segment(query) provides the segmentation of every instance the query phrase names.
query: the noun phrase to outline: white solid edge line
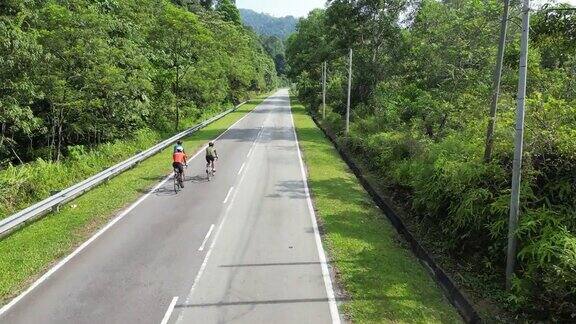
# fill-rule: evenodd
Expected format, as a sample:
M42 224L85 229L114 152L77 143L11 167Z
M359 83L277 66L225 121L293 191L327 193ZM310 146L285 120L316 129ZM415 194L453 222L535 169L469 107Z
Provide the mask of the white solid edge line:
M203 251L208 240L214 228L214 224L212 224L209 229L202 243L202 244L198 250L199 251Z
M178 300L178 297L174 297L171 302L161 322L161 324L167 324L170 318L173 311Z
M37 287L41 284L79 253L115 224L123 218L136 207L168 181L172 177L172 173L162 181L145 195L140 198L133 204L125 210L77 248L70 254L59 262L34 282L31 286L0 309L0 317L4 315L5 313ZM259 105L258 105L237 121L230 126L216 138L214 140L218 139L257 109ZM203 146L191 159L196 158L207 146Z
M310 216L313 226L314 234L321 265L322 274L329 303L329 306L333 324L338 324L341 322L333 288L332 282L327 264L327 260L318 228L316 216L311 199L308 186L307 177L296 131L296 129L290 103L290 114L292 121L298 156L299 157L301 172L304 184L304 189Z
M38 279L27 289L10 302L0 309L0 316L1 316L43 282L89 245L110 228L123 218L153 193L166 183L172 176L172 174L163 180L146 194L139 199L96 233L89 239L77 248L69 255L63 259Z
M230 196L234 189L234 186L232 186L229 190L223 202L223 204L226 204L227 203Z

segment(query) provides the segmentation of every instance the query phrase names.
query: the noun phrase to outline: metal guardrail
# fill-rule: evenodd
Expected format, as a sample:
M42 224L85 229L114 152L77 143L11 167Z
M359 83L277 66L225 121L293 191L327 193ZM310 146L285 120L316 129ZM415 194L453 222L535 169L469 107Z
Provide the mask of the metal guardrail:
M22 210L4 219L0 220L0 239L26 223L36 219L46 214L51 211L56 210L62 205L78 197L88 191L104 182L129 169L171 145L178 140L192 134L219 119L236 110L247 102L244 102L239 105L207 120L189 129L161 142L149 149L140 153L97 174L56 194Z

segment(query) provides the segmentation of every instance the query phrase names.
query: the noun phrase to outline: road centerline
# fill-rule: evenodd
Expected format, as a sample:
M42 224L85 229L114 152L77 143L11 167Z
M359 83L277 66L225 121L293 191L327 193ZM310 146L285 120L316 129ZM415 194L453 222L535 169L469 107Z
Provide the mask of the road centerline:
M221 219L217 225L201 268L196 277L185 302L176 306L179 312L178 323L194 323L200 318L207 323L235 321L240 322L272 322L283 323L306 322L339 324L340 320L325 254L322 248L315 216L310 213L310 192L304 189L306 178L302 171L302 161L288 101L276 99L273 109L268 109L244 167L238 173L240 178ZM279 267L269 268L262 267L253 269L233 267L220 267L227 264L283 264ZM310 267L290 267L299 260L315 260ZM283 253L288 245L291 250L296 241L301 249L290 251L289 255ZM282 92L277 97L287 97ZM279 275L283 275L283 280L278 280ZM309 278L305 283L301 278Z
M195 290L199 283L201 278L205 271L209 260L217 241L223 227L230 213L231 209L233 205L238 192L239 190L233 191L234 186L229 190L226 201L230 197L230 203L225 210L222 218L216 229L213 239L210 244L207 251L203 261L196 275L192 285L185 301L186 305L190 303L192 297ZM237 187L240 187L244 180L246 175L245 171L240 177L237 183ZM180 313L175 323L180 323L184 317L184 312L180 312ZM259 139L258 135L254 140L251 147L250 152L252 152L256 144ZM243 163L243 167L248 166L251 160L249 159Z
M209 229L202 243L202 244L198 250L199 251L203 251L208 240L210 236L213 231L214 227L214 224L212 224Z
M234 186L232 186L229 190L223 202L223 204L226 204L228 201L234 189Z
M244 162L238 172L237 175L240 175L242 172L245 166L245 162Z
M236 195L238 191L234 191L231 198L231 203L227 207L220 223L218 226L213 239L210 245L198 272L195 278L191 288L185 301L185 304L189 304L195 289L198 285L203 274L207 266L209 260L218 238L221 231L230 212L235 199ZM245 177L246 173L244 173L240 178L238 182L238 187L242 183ZM182 311L175 323L179 323L183 318L184 314Z
M167 324L170 318L176 304L179 298L180 297L174 297L169 305L169 306L161 322L161 324Z

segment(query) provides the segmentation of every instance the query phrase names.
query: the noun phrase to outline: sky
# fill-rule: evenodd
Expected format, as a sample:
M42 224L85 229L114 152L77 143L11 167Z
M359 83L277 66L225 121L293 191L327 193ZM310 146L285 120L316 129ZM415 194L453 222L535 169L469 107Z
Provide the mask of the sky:
M323 8L327 0L236 0L237 7L242 8L251 9L258 12L262 12L270 14L273 16L280 17L291 15L297 17L304 17L312 10L316 8Z
M533 4L540 5L547 3L553 4L564 3L568 3L574 6L576 6L576 0L533 0L531 1Z

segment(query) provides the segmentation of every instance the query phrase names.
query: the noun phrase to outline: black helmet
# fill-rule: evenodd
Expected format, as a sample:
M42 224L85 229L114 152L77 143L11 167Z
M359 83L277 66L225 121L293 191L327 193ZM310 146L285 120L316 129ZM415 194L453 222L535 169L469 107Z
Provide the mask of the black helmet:
M214 146L214 142L209 142L209 146L212 146L210 147Z
M178 145L182 145L183 144L181 140L178 140L177 143Z

